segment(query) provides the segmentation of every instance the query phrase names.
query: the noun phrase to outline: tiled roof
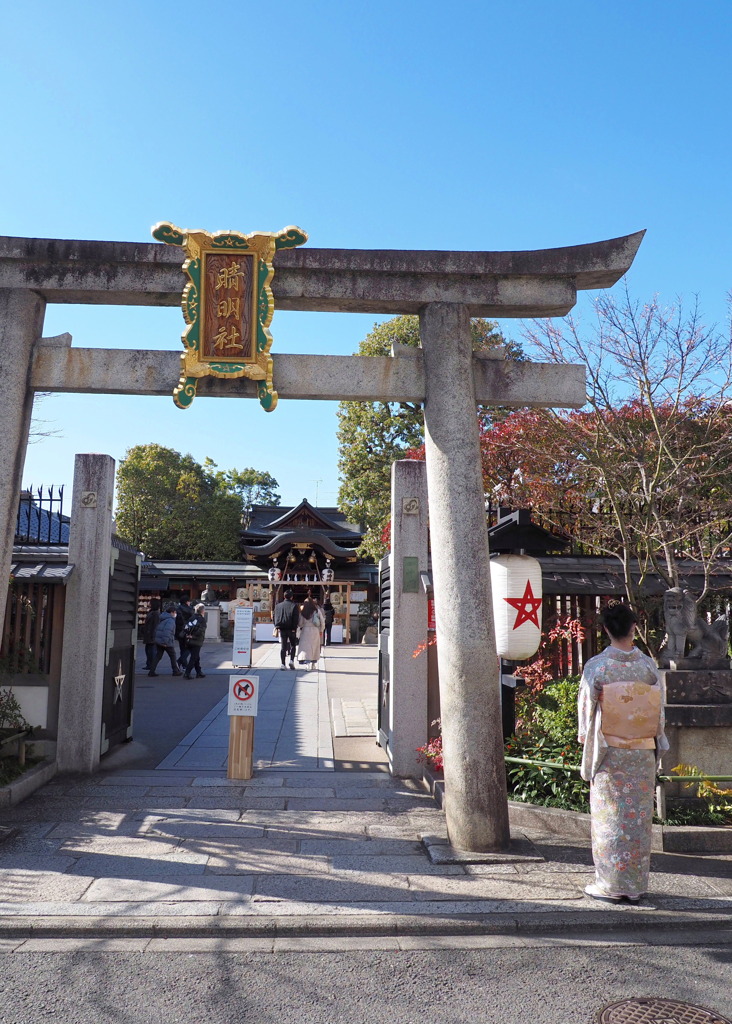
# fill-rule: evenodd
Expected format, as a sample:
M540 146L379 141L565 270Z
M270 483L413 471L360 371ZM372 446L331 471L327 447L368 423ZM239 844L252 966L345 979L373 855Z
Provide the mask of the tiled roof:
M43 579L49 581L60 581L65 582L74 570L74 565L59 563L38 562L33 564L17 562L11 565L11 575L17 579Z

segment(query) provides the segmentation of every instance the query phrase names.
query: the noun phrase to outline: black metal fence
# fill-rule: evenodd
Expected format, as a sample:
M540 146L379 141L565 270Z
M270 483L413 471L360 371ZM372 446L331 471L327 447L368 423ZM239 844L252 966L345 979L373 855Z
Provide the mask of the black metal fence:
M52 487L29 488L21 492L19 503L15 534L15 543L20 545L37 546L68 545L69 537L69 517L63 514L64 486Z

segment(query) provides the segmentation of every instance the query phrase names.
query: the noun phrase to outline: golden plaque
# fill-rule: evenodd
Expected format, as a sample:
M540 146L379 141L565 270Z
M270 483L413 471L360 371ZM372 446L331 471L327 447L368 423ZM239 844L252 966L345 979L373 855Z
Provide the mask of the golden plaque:
M184 231L167 222L161 222L153 227L152 234L159 242L185 247L186 258L182 268L188 280L182 295L182 310L187 326L182 336L184 348L180 380L172 395L178 408L188 408L195 397L198 379L209 375L232 378L247 377L256 381L260 403L266 411L273 411L279 398L273 384L273 362L269 353L273 340L269 328L274 310L271 282L274 275L273 259L277 249L297 247L307 241L307 234L297 227L289 226L277 234L256 232L246 235L235 232Z

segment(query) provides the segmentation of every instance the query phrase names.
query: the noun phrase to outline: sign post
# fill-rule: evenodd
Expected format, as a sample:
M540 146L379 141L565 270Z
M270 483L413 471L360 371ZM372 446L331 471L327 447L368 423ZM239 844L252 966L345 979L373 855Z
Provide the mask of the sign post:
M254 721L257 714L259 689L259 677L247 675L229 675L228 712L230 722L227 779L250 779L253 774L253 755Z

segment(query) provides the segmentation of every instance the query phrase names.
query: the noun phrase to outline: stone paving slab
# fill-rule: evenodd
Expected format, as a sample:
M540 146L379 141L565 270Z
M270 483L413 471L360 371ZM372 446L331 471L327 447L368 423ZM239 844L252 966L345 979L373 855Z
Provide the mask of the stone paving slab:
M343 831L350 835L365 834L368 826L377 824L385 820L392 820L383 814L366 810L360 813L340 810L329 813L321 809L316 811L295 811L291 809L287 811L260 812L254 809L247 809L241 813L241 821L254 824L259 824L269 828L302 829L314 830L318 833L322 832ZM419 838L415 829L415 839Z
M284 874L303 876L320 876L331 873L329 858L306 857L298 854L284 853L264 853L256 852L249 855L234 852L230 857L214 854L209 857L206 868L206 874L224 875L253 874Z
M150 939L129 937L123 938L100 938L90 937L66 940L66 951L63 947L64 939L59 949L59 940L55 938L37 938L24 940L22 953L52 953L68 951L95 952L143 952L149 944Z
M193 785L198 780L194 774L186 775L182 773L171 774L153 771L149 771L143 775L133 775L125 774L122 780L116 776L99 779L97 784L101 786L118 786L122 784L127 787L159 787L176 786L181 787Z
M415 900L451 899L479 899L515 901L558 901L584 898L581 888L577 886L560 885L553 879L546 885L532 879L528 881L519 877L503 876L478 876L456 877L411 875L409 879L410 890Z
M364 796L361 800L356 798L348 799L335 798L327 799L322 798L318 799L306 797L289 799L287 806L287 810L340 811L379 811L387 809L387 801L381 797Z
M422 843L431 862L435 864L456 864L495 863L508 862L512 863L529 862L544 862L544 858L526 837L512 831L509 849L496 853L479 853L462 850L452 846L448 841L440 836L425 834L421 836Z
M89 887L84 896L84 901L93 903L106 902L142 903L149 901L201 902L228 901L251 896L255 879L251 875L234 877L201 876L198 883L188 874L177 874L171 871L166 876L165 881L146 878L99 878Z
M0 867L0 902L20 902L54 900L74 900L81 897L94 881L93 877L74 876L54 870L41 870L15 867L8 869Z
M338 839L327 838L323 839L304 839L300 844L301 852L334 857L339 856L358 856L375 857L405 855L421 855L421 859L427 865L429 862L418 842L399 839L360 839L354 838Z
M183 840L180 848L191 850L206 848L213 855L232 858L238 855L253 857L258 855L281 854L293 855L297 853L299 845L295 840L278 837L244 837L238 840L226 839L211 840L189 839Z
M286 803L284 798L249 796L242 798L229 794L225 796L196 796L189 801L186 806L193 809L221 809L284 810Z
M136 838L146 833L148 826L144 821L128 819L125 815L120 815L120 819L114 826L105 824L100 825L83 822L64 822L52 826L46 836L46 840L58 842L89 839L118 839L122 841Z
M13 871L30 875L35 873L50 872L66 873L75 863L75 858L67 856L60 856L53 852L49 852L45 854L19 854L3 856L0 862L0 877L11 878Z
M110 855L96 855L82 856L70 870L70 874L79 874L96 878L110 878L130 880L137 880L153 876L166 878L171 875L182 876L203 875L208 857L182 851L156 859L147 859L143 857L130 857Z
M273 774L256 776L248 780L239 780L217 777L195 777L192 782L192 788L214 789L258 790L262 788L271 789L284 786L284 776L279 777ZM291 789L299 785L298 781L289 778L288 785ZM302 785L310 785L309 781L305 780ZM319 773L318 778L323 778Z
M544 861L535 863L519 862L515 864L507 863L464 864L466 875L489 875L505 873L514 873L539 882L545 876L557 879L557 884L568 885L574 885L576 876L582 879L582 885L586 884L587 879L594 880L594 868L590 869L586 867L568 864L555 865ZM556 878L567 874L568 878Z
M165 917L169 918L198 916L202 920L216 917L225 904L218 901L177 902L173 900L163 901L106 902L97 900L93 902L73 901L49 901L39 902L0 902L0 920L7 917L20 918L92 918L111 921L121 917L135 918L142 917Z
M58 852L76 858L92 854L137 858L155 858L168 856L176 850L178 842L152 838L147 834L143 837L126 837L90 835L78 838L66 838L61 840L58 847Z
M426 875L458 875L465 876L465 869L459 865L449 865L445 866L431 864L423 855L405 856L342 856L338 855L331 858L332 869L334 873L343 872L357 872L362 874L374 870L377 865L380 873L411 875L415 874Z
M150 826L150 834L172 839L185 840L191 839L211 841L228 840L234 841L240 844L251 839L262 838L265 833L264 827L238 822L178 821L160 821Z
M252 952L275 952L276 938L241 937L231 938L223 937L215 938L162 938L149 940L145 948L145 952L159 952L163 953L180 952L200 953L205 952L235 953Z
M730 884L721 879L713 879L684 875L665 874L656 872L651 875L649 889L651 897L667 895L684 898L709 896L715 898L726 895L732 896L732 887L725 893L725 885Z
M218 807L202 808L186 806L181 808L152 810L146 809L130 813L129 820L138 820L150 826L163 821L229 822L234 823L240 820L242 813L239 808L222 808Z
M302 901L320 903L362 903L366 901L403 900L410 902L414 901L414 892L410 890L407 876L370 871L341 873L337 878L333 875L313 877L284 874L279 875L259 876L255 879L254 892L255 902L261 897L286 901Z

